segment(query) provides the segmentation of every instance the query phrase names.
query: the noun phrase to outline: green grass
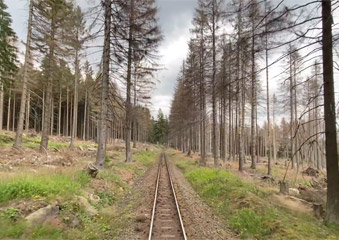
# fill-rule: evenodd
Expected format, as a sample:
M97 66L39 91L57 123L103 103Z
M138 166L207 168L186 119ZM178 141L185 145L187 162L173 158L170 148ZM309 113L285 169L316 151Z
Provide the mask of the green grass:
M338 239L339 233L339 228L325 226L322 222L308 215L294 212L270 201L269 198L271 192L263 190L252 183L239 178L239 177L225 170L218 169L202 168L198 167L196 163L184 159L183 157L179 158L177 154L173 158L177 166L184 172L186 177L203 200L211 206L215 211L231 228L234 232L238 233L241 238L246 239Z
M30 137L24 136L23 139L22 145L23 147L32 148L36 148L40 147L41 138L37 137ZM14 142L14 136L2 134L0 134L0 146L13 146ZM70 142L59 142L49 141L48 146L51 149L58 149L65 148L69 147ZM75 146L90 147L95 147L95 145L86 143L76 143Z
M62 230L50 225L34 226L28 226L26 222L22 219L14 222L14 221L4 218L0 218L0 239L22 239L47 240L58 240L65 239Z
M157 151L148 151L142 150L134 155L134 159L139 162L143 164L146 167L150 167L157 159L159 152Z
M48 198L53 197L58 195L65 196L70 196L79 192L90 180L89 176L81 172L78 172L74 175L51 174L44 176L34 176L20 177L11 181L6 181L2 180L0 183L0 203L1 203L16 199L35 198L44 197Z

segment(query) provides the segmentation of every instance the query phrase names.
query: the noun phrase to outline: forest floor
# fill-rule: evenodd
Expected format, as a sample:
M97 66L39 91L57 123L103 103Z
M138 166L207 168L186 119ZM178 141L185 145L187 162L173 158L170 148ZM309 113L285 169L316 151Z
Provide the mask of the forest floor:
M51 136L48 152L39 153L40 137L33 134L25 136L22 150L12 148L15 133L3 131L0 135L0 239L121 239L126 240L147 239L152 205L158 157L162 149L157 146L139 143L137 148L133 149L134 163L124 163L124 141L116 141L107 145L106 169L98 174L97 178L92 178L82 171L87 164L95 160L96 146L92 141L77 141L73 150L69 149L69 138ZM325 173L320 172L318 177L302 175L302 167L298 172L294 169L287 172L286 179L295 190L287 195L279 195L279 180L283 179L286 167L284 161L280 161L273 165L273 179L265 178L266 166L264 158L255 171L246 164L243 173L237 172L237 162L227 162L217 169L213 168L213 160L209 159L207 167L198 167L199 154L194 154L190 157L173 150L166 150L170 160L170 167L188 238L193 240L220 239L339 239L339 229L332 226L325 226L321 219L314 217L313 205L322 205L326 200L323 185Z
M157 159L161 149L155 146L139 143L136 149L133 149L134 162L128 164L124 162L124 144L121 140L107 145L106 169L98 174L97 178L92 178L81 171L87 164L95 161L96 145L91 141L77 141L73 150L69 149L69 139L61 137L51 137L48 151L44 153L39 152L40 137L35 135L25 136L22 150L13 149L14 132L4 132L0 132L0 239L120 239L121 232L130 221L132 212L140 203L138 199L139 193L135 190L143 177Z
M339 228L337 227L324 225L321 216L315 217L313 207L323 205L326 200L326 190L323 185L325 173L319 171L319 176L315 177L309 176L302 174L303 168L298 171L294 169L287 172L285 181L289 182L292 189L288 195L279 194L279 182L283 179L286 172L285 160L280 161L273 165L272 172L273 179L266 177L266 168L265 159L261 159L262 163L258 164L256 170L250 169L250 162L248 161L242 173L239 173L237 163L228 161L217 169L213 167L213 159L208 158L207 167L198 167L199 155L194 153L191 157L174 150L168 150L168 155L176 165L183 172L185 177L202 200L212 208L216 214L223 222L227 226L242 239L339 239Z

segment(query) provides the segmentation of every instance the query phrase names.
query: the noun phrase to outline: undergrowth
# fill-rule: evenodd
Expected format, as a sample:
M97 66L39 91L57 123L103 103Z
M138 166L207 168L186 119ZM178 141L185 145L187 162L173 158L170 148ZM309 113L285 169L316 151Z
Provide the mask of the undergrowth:
M142 150L134 155L134 159L139 162L143 164L146 167L150 167L156 160L159 153L158 151L150 151Z
M311 216L304 214L293 212L269 201L271 192L258 187L252 183L242 179L234 174L224 170L198 167L196 163L190 159L171 153L172 157L178 167L184 172L186 177L203 200L209 204L216 212L231 228L235 232L243 239L336 239L339 234L339 228L328 227L318 220Z
M64 174L54 174L42 176L34 176L20 177L16 179L9 181L2 180L0 183L0 203L5 202L16 199L34 198L38 198L42 197L49 198L59 195L61 196L68 197L78 193L86 184L90 182L90 176L80 171L72 175Z

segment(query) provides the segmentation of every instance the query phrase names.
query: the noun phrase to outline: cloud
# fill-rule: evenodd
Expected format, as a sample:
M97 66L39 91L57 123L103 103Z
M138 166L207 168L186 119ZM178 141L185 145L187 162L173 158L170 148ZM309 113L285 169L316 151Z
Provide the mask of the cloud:
M159 49L159 53L161 57L160 63L166 68L156 75L159 81L160 81L155 90L152 96L152 102L153 106L151 108L152 114L155 118L160 107L165 115L169 115L171 102L177 77L179 73L183 60L186 58L188 50L188 43L190 36L189 28L190 30L194 11L197 1L195 0L187 0L183 1L175 0L158 0L159 14L159 24L162 30L164 36L164 40Z

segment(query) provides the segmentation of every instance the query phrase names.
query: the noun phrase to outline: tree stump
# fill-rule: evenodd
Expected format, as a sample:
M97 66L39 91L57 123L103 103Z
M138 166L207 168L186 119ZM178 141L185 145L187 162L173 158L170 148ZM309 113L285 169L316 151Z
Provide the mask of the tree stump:
M280 188L280 192L281 194L285 194L285 195L289 194L289 184L287 182L279 181Z
M99 172L97 167L92 163L88 163L90 164L87 164L83 171L88 174L93 178L97 178L96 177L98 173Z
M325 215L325 211L322 204L313 204L313 211L316 218L320 219L324 219Z

